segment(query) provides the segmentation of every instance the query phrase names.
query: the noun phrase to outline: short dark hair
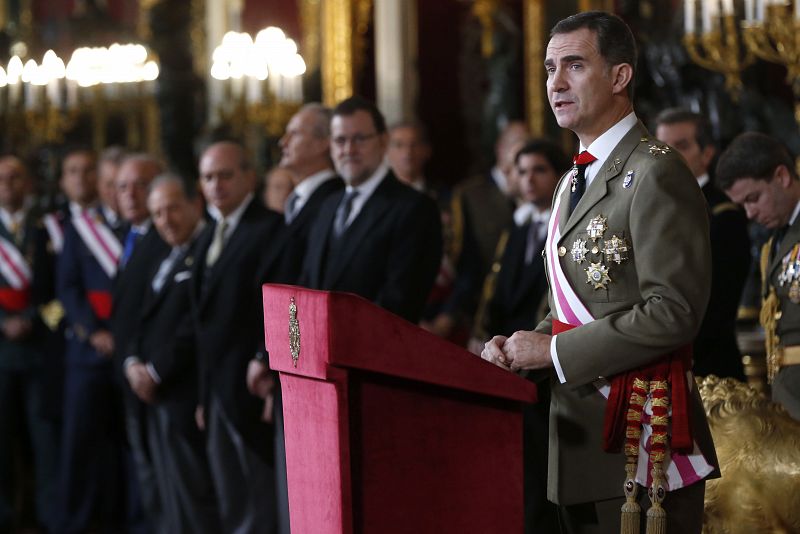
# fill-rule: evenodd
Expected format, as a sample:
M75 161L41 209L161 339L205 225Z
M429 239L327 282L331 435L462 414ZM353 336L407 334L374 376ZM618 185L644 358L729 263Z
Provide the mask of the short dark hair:
M771 180L776 169L782 165L786 167L792 179L797 180L798 176L794 160L788 149L783 143L772 137L759 132L746 132L736 137L720 156L716 169L716 179L718 187L723 190L728 190L740 179Z
M123 146L117 145L112 145L107 147L100 153L99 160L100 163L105 162L109 162L117 166L119 166L124 158L128 155L128 151Z
M519 160L523 155L540 154L545 157L554 170L559 175L567 171L571 164L570 159L558 145L546 139L535 139L527 142L523 147L519 149L515 155L514 162L516 166L519 162Z
M78 154L87 154L96 161L98 159L96 151L89 146L84 144L71 144L63 148L62 154L61 161L62 165L64 161L73 155Z
M172 183L177 184L187 200L193 200L197 195L197 189L189 182L176 173L167 171L155 177L148 187L148 196L157 188L165 184Z
M634 87L637 59L637 48L634 36L625 22L617 16L603 11L587 11L570 16L558 22L551 30L550 37L560 34L570 33L585 28L595 33L600 54L606 61L609 66L619 65L625 63L631 66L633 73L631 80L626 89L632 101L634 94Z
M655 120L656 129L661 125L670 125L680 123L692 123L695 127L695 140L701 149L709 145L713 145L713 140L711 134L711 128L708 119L702 114L683 108L676 107L674 108L668 108L659 113Z
M353 96L340 102L333 110L333 117L340 116L350 116L354 114L358 111L363 111L368 113L372 118L373 123L377 133L382 134L387 131L385 119L383 115L374 103L360 96Z
M242 140L236 137L222 136L204 144L200 153L200 160L203 156L211 147L218 145L226 145L234 147L239 150L240 158L240 170L247 171L253 168L250 161L246 146Z

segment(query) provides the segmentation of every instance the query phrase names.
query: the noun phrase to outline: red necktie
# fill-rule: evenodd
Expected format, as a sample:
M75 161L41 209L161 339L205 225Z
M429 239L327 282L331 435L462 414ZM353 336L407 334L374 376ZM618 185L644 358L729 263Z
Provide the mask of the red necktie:
M572 213L586 190L585 170L589 164L598 159L587 151L584 151L573 157L574 166L572 170L571 190L570 201L570 214Z

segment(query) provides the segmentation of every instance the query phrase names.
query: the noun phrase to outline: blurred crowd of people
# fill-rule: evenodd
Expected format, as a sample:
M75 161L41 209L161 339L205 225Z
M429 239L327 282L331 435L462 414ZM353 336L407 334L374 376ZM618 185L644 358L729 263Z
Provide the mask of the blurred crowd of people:
M198 184L170 172L156 156L112 148L98 155L82 146L64 150L59 186L64 200L55 211L40 214L30 202L32 176L23 159L10 154L0 160L0 533L20 528L25 494L32 494L37 527L47 532L289 532L289 524L279 383L269 368L261 315L261 284L273 282L356 293L438 335L478 353L490 337L533 329L547 312L547 282L542 256L555 186L573 162L560 146L545 139L532 139L523 122L510 122L499 132L493 168L446 191L424 172L432 151L424 125L413 121L388 126L374 103L353 96L332 109L308 103L292 117L280 142L281 160L260 182L243 146L231 139L211 143L199 155ZM735 333L740 296L752 263L745 213L716 188L709 171L716 152L704 117L685 110L667 110L656 120L656 136L682 153L708 201L713 263L712 299L695 344L695 372L744 378ZM528 514L544 526L555 519L541 489L530 493ZM548 403L543 402L526 415L526 431L546 437ZM526 461L546 466L546 443L536 451L526 447ZM526 480L526 492L538 483Z

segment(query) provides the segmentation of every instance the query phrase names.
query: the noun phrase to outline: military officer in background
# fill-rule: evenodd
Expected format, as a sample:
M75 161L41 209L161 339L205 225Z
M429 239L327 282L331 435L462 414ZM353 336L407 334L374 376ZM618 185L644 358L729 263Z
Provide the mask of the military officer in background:
M800 183L794 160L785 146L777 140L761 133L749 132L737 137L721 155L717 168L717 183L733 201L743 206L750 219L773 231L773 235L762 249L761 260L763 305L760 318L766 334L768 378L772 386L772 399L784 406L793 418L800 420L800 217Z
M114 343L109 321L112 307L111 290L122 249L120 240L105 221L97 201L96 156L91 150L79 148L67 152L62 164L62 186L70 198L71 217L64 227L64 244L57 265L57 294L65 309L67 328L62 436L60 452L60 508L56 532L84 532L93 525L114 530L123 528L123 482L119 474L123 469L124 428L120 416L120 402L114 380L112 361Z
M48 413L54 400L49 397L48 373L57 364L53 360L62 355L49 353L47 343L48 332L40 316L39 307L53 298L54 259L45 251L46 233L35 214L25 208L25 195L30 185L28 170L18 157L7 155L0 158L0 532L10 532L20 527L14 518L15 490L21 486L15 472L23 442L30 445L34 473L36 519L41 527L51 529L56 498L58 429L56 421ZM20 429L24 429L27 435L24 440Z
M652 139L633 111L632 96L637 51L632 32L619 17L596 10L567 17L553 27L545 58L548 98L559 125L576 133L581 150L556 190L545 250L550 293L550 315L532 331L520 331L509 337L497 336L486 344L482 357L510 370L534 370L550 379L551 388L548 498L559 505L561 527L568 533L619 533L639 531L649 513L655 517L653 532L702 532L705 479L717 473L714 448L690 369L690 345L705 313L710 282L710 253L705 202L690 172L677 153ZM640 485L654 489L652 501Z
M751 262L750 247L746 215L736 204L731 202L713 182L709 174L709 167L715 152L706 118L700 114L679 108L674 108L661 111L656 120L656 137L676 150L683 156L701 188L709 209L712 268L711 293L708 308L693 346L694 365L693 370L699 377L714 374L720 377L732 377L744 381L744 373L736 338L736 322L739 305Z

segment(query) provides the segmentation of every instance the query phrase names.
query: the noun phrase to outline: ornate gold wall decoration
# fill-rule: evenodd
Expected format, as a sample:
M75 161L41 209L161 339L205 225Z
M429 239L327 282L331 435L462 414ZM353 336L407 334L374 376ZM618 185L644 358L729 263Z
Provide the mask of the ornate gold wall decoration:
M546 96L544 63L546 34L545 25L545 0L525 0L523 7L524 26L525 86L526 114L528 127L532 135L537 136L544 135L545 131Z
M367 35L373 19L373 0L355 0L353 15L354 25L355 30L354 34L353 51L353 63L352 70L354 74L360 73L363 69L366 62L367 40Z
M320 66L321 24L321 7L320 0L302 0L300 6L300 16L302 31L302 54L305 60L307 67L307 72L313 72Z
M151 35L149 20L149 13L153 6L161 0L139 0L139 11L137 19L137 25L136 29L138 37L144 41L148 41L150 39Z
M323 4L322 12L323 22L322 72L323 100L325 105L332 106L353 94L353 7L352 0L326 0Z
M473 15L478 19L482 27L481 44L481 52L484 58L488 58L492 56L494 52L494 45L493 45L495 25L494 19L495 13L498 7L498 0L474 0L472 11Z
M613 13L614 11L614 0L579 0L578 5L579 11L582 12L588 11L597 10L605 11Z

